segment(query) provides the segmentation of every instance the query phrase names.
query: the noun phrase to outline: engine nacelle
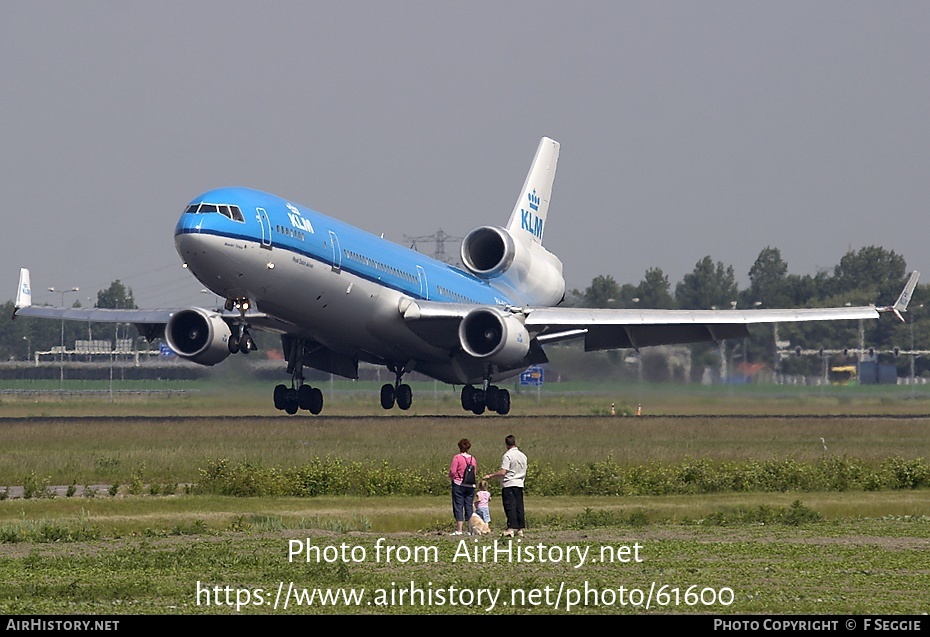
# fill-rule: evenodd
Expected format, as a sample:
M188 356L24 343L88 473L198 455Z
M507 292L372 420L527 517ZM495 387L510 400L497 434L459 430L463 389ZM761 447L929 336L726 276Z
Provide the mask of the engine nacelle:
M462 320L459 327L460 343L464 351L471 356L495 364L505 366L516 365L525 358L529 350L530 337L522 322L513 315L505 315L493 309L480 308L471 311Z
M461 256L464 266L473 274L484 279L500 278L528 300L529 304L541 306L555 305L562 300L565 289L561 261L541 246L516 240L504 227L482 226L471 231L464 239L461 248Z
M509 233L502 228L490 226L484 226L472 230L464 239L461 248L461 254L462 262L468 270L477 276L487 279L499 276L505 272L512 266L516 253L515 243Z
M203 365L211 366L224 360L229 356L228 340L231 335L229 327L218 313L199 308L191 308L174 313L168 321L165 328L165 338L169 346L177 355Z

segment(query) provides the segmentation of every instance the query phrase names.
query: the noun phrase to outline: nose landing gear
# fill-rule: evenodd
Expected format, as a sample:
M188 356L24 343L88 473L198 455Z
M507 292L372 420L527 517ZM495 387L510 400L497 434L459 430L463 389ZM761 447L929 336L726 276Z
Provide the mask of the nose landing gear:
M257 350L257 346L245 327L240 325L239 334L231 335L228 341L228 347L231 354L241 353L248 354Z
M245 319L246 312L251 308L251 302L246 298L241 298L237 299L227 299L224 306L227 311L239 310L240 317L232 335L228 339L227 343L230 354L241 353L248 354L257 350L257 346L248 331L248 325Z

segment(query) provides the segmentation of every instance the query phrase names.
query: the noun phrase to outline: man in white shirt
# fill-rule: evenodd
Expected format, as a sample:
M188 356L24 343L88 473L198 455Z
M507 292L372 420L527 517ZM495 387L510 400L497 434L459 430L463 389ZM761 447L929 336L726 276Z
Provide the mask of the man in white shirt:
M525 526L523 490L527 466L527 456L517 448L514 435L509 435L504 439L507 450L502 457L501 468L495 472L484 476L485 480L493 478L501 478L502 502L507 521L507 530L501 535L506 537L523 536L523 530Z

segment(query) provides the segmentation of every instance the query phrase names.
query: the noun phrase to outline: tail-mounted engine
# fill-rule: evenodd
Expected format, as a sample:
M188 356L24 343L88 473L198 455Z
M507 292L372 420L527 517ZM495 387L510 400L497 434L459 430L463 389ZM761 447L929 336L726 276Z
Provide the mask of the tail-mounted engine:
M529 334L521 321L513 315L506 315L493 309L479 308L468 313L462 320L459 326L459 335L460 343L464 351L471 356L501 366L511 366L516 365L525 358L529 350L530 340Z
M484 279L499 278L526 298L530 305L548 306L558 304L563 298L565 287L560 260L539 245L516 241L506 229L493 226L484 226L472 230L464 239L461 249L462 263L472 274Z
M203 365L211 366L224 360L230 353L228 342L231 332L229 327L218 313L199 308L192 308L180 311L172 315L165 326L165 338L169 346L177 355Z

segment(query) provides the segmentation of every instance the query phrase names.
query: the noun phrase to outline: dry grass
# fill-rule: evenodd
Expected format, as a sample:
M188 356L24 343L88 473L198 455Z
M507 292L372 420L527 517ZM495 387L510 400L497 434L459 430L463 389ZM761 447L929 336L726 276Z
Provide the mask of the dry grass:
M806 417L782 418L567 417L513 416L507 418L370 416L366 417L311 417L253 416L193 417L183 415L155 417L39 417L27 419L0 419L5 452L0 456L0 475L7 484L20 484L33 473L56 484L127 483L140 471L147 482L192 482L209 462L224 458L234 463L247 461L264 466L297 467L315 458L338 458L351 462L382 464L445 474L459 438L468 437L481 467L495 468L504 449L503 436L513 433L532 461L557 471L610 459L618 465L673 464L698 457L713 462L792 458L799 462L813 462L828 454L877 462L889 457L930 458L928 420L921 417L832 418ZM825 438L829 451L824 451L820 438Z

